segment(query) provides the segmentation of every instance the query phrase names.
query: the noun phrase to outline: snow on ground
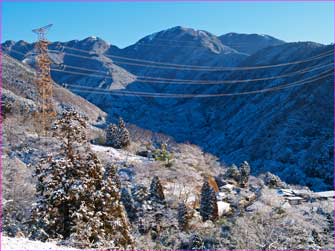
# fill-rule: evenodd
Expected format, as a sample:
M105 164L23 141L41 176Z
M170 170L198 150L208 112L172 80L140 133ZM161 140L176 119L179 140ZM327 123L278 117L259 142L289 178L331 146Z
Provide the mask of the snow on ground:
M140 157L142 156L135 155L124 150L115 149L115 148L98 145L94 145L92 144L91 146L93 151L100 153L105 153L107 157L108 156L111 156L113 160L113 161L121 163L127 162L130 163L141 163L146 162L144 163L152 162L151 160L145 157Z
M1 250L80 250L68 247L62 246L58 246L56 242L48 242L32 241L25 238L16 238L4 236L1 236Z

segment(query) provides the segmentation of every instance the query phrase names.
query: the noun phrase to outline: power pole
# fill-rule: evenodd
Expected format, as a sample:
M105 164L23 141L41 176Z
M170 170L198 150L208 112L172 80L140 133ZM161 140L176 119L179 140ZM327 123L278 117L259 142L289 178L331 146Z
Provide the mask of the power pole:
M48 55L48 47L49 43L46 38L46 34L49 30L53 24L48 25L37 29L31 30L38 35L38 41L35 46L37 53L36 59L37 77L36 82L39 94L39 99L40 107L38 117L40 118L38 119L42 126L43 133L45 137L50 121L55 115L55 111L52 98L53 94L52 93L52 81L51 77L50 70L51 61Z

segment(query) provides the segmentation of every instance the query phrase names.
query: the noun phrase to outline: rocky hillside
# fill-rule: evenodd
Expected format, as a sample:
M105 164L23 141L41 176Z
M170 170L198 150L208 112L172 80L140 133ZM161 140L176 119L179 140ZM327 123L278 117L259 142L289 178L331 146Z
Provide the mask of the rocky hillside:
M109 45L100 38L91 37L80 41L76 40L63 43L58 42L50 45L50 55L58 66L54 65L53 78L58 84L67 83L69 88L107 112L111 121L121 115L128 122L149 130L169 135L179 142L189 141L200 146L219 157L222 162L229 164L247 159L253 167L252 172L256 174L268 170L272 171L289 183L306 185L316 190L331 189L333 177L332 171L333 161L332 141L333 105L333 78L330 74L321 79L305 84L294 86L289 85L283 89L264 93L252 93L258 90L271 88L309 79L319 75L331 73L333 58L332 53L333 47L309 42L287 43L266 35L248 35L231 33L218 37L208 32L180 27L174 27L145 37L133 45L123 49ZM150 93L179 94L185 93L192 94L190 98L169 98L134 96L114 96L107 93L112 89ZM14 57L27 63L33 64L32 56L23 57L15 52L27 53L34 47L21 41L17 43L10 41L4 44L4 50ZM238 71L222 70L209 71L202 67L247 67ZM192 95L212 95L225 94L218 97L192 97ZM252 92L248 95L225 96L226 92L231 94ZM236 43L248 43L248 48L238 48ZM101 88L105 93L81 87ZM185 68L188 65L197 65L201 68ZM251 68L266 65L276 65L272 67Z

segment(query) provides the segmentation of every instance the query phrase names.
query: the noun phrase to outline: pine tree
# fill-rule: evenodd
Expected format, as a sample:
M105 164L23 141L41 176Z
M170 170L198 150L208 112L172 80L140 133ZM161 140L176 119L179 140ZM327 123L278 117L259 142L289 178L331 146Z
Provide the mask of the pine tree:
M203 183L203 185L201 191L200 211L200 215L202 216L203 221L210 220L215 221L218 217L218 211L216 195L215 191L211 188L207 180Z
M229 166L226 171L225 176L226 179L231 179L237 181L235 182L239 182L241 178L240 177L240 172L238 168L234 163L233 165Z
M122 118L120 118L119 121L118 125L112 124L110 124L106 131L106 144L115 148L123 148L129 145L130 143L130 134L126 127L124 122Z
M96 155L89 147L85 132L86 125L85 120L74 111L67 111L55 122L54 135L62 141L61 153L56 156L49 156L43 159L36 167L35 174L37 178L37 202L32 212L32 237L45 240L49 238L56 238L69 239L83 248L88 247L129 248L134 244L129 232L129 224L125 215L123 207L120 202L120 194L116 183L110 175L104 179L104 169Z
M250 171L250 166L248 162L246 161L245 161L240 165L239 169L240 173L240 182L239 182L241 187L245 187L247 184L249 179L250 173L251 169Z
M152 200L156 202L161 204L165 204L165 198L163 190L163 186L162 186L159 178L157 177L159 176L154 176L150 185L150 196Z
M179 228L183 231L187 231L188 227L189 216L187 207L184 202L180 202L178 206L178 220Z

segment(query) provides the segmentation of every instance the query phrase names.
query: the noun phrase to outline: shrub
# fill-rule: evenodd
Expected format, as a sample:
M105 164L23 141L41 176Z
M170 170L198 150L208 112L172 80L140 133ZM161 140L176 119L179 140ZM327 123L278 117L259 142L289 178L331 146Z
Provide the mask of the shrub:
M249 178L251 169L249 163L246 161L245 161L238 167L234 164L229 167L228 168L224 176L225 179L230 179L236 181L240 187L244 187L247 185Z
M179 228L183 231L187 231L189 222L189 215L188 210L184 202L180 202L178 206L178 220Z
M248 162L246 161L244 161L239 167L240 174L240 178L239 183L241 187L245 187L247 184L249 179L250 173L250 166Z
M172 154L167 150L167 146L164 142L162 145L161 143L161 148L154 151L154 156L156 161L160 161L165 162L165 166L168 167L172 166L172 162L171 161L173 158L173 154Z
M111 146L115 148L123 148L129 145L130 145L130 134L126 127L124 122L122 118L120 118L119 121L118 125L112 124L109 125L106 131L106 145Z
M165 198L163 190L163 186L162 186L160 181L158 177L156 175L152 180L152 181L150 185L150 196L152 200L161 204L165 204Z
M226 179L231 179L236 181L237 183L240 179L240 173L237 166L234 164L230 166L229 166L226 171L225 176Z
M7 115L12 113L13 107L12 109L12 104L10 103L6 100L2 100L1 103L1 112L4 119L6 119Z
M200 210L200 214L204 222L205 221L210 220L215 221L218 217L218 208L217 203L216 194L212 187L209 184L207 180L203 183L201 190Z

